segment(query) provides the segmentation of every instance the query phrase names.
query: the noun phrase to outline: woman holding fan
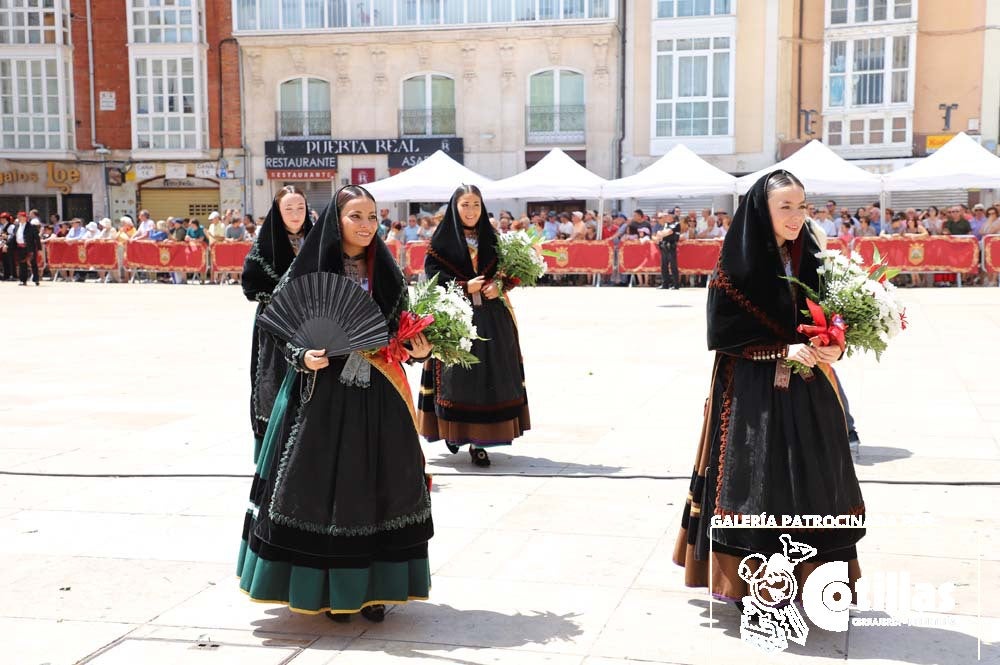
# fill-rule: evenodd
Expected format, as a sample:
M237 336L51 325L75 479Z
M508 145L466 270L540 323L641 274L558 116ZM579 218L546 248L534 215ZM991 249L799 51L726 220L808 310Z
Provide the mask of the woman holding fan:
M254 461L256 464L276 395L287 370L287 364L273 337L260 329L256 322L257 318L270 302L274 289L291 264L312 224L307 215L306 199L301 191L292 184L279 190L251 250L245 259L241 281L243 291L248 300L258 302L253 330L251 360L251 397L250 401L251 423L254 436Z
M410 391L402 366L379 353L354 351L346 357L326 357L327 349L297 348L291 341L283 346L290 367L275 401L253 483L237 570L241 588L255 600L287 603L293 612L324 613L342 623L358 612L371 621L383 621L386 606L429 597L430 579L427 545L433 533L430 498ZM295 292L296 280L316 277L349 280L368 293L359 296L370 309L372 298L391 335L397 330L401 314L408 308L408 297L402 274L387 247L377 235L378 220L374 198L362 187L348 186L339 191L309 236L275 294L274 307L278 307L284 289ZM425 360L432 348L420 334L409 341L409 355L416 361ZM342 309L345 326L352 327L346 313L358 310L356 299ZM320 292L321 308L329 300Z
M434 358L425 364L418 403L419 431L429 442L444 439L450 451L455 454L463 444L469 444L472 461L481 468L491 465L486 447L509 445L531 427L518 333L511 307L497 280L497 235L489 220L480 190L475 185L462 185L453 194L443 219L432 237L425 261L425 273L429 278L437 276L439 283L454 282L462 288L473 304L473 321L481 339L473 341L471 350L479 362L470 367L446 366Z
M711 519L764 514L775 517L811 515L836 516L864 514L864 503L850 453L844 407L838 398L837 379L830 366L842 356L840 346L812 346L808 337L797 330L806 308L805 292L786 278L793 277L811 288L818 289L820 261L817 240L805 222L805 191L799 179L785 171L776 171L758 180L740 205L722 247L719 263L708 286L708 346L716 355L701 441L673 560L685 568L686 586L709 585L709 546L712 541L712 589L714 596L739 602L749 593L747 579L757 574L755 563L741 564L746 556L784 553L777 529L709 529ZM859 529L793 530L792 538L818 550L794 570L801 589L806 576L824 561L846 561L851 582L859 578L856 544L865 532ZM808 376L792 373L786 359L813 369Z

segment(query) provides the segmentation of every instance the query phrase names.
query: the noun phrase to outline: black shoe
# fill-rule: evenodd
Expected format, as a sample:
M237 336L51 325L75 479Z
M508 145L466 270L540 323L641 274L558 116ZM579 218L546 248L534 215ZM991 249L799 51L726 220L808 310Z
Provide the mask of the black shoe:
M453 454L457 454L460 450L460 446L449 443L445 443L449 451Z
M658 287L658 288L662 290L667 290L671 289L671 287L666 285L662 285Z
M474 464L479 467L490 467L491 462L486 450L481 448L474 448L470 447L470 454Z
M677 286L673 286L672 288L671 286L672 290L678 290L681 288Z
M384 621L385 617L385 606L380 604L378 605L372 605L361 608L361 615L369 621L376 623L380 623Z
M337 623L343 623L341 624L349 623L352 615L352 613L335 613L328 610L325 614L327 618Z

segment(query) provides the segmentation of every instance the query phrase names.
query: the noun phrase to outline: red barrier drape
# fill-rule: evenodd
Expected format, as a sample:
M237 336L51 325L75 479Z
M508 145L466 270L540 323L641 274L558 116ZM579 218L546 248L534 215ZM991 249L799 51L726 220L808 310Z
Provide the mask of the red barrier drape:
M1000 272L1000 235L991 235L983 238L983 256L985 264L985 268L987 272Z
M619 246L619 271L623 273L658 273L660 268L660 258L659 251L655 243L651 242L629 241L622 241Z
M703 239L701 240L680 240L678 246L678 263L679 271L683 274L711 274L717 265L723 244L721 240L713 240Z
M218 272L238 272L242 271L245 258L253 246L253 242L216 242L210 245L211 262L213 271Z
M685 240L678 241L678 267L681 274L710 274L717 264L722 245L721 240L705 239ZM660 273L660 253L656 244L652 242L626 241L621 243L619 250L619 271L625 273Z
M833 237L827 239L826 250L838 251L846 255L850 255L850 248L839 238L831 238Z
M546 252L554 252L557 256L544 256L548 274L603 274L610 273L613 269L614 251L612 241L580 241L572 242L564 240L556 240L543 243L543 247Z
M870 265L876 246L882 257L888 257L887 262L889 267L897 268L905 272L944 272L967 273L976 272L979 266L979 244L974 236L933 236L929 237L864 237L855 239L853 249L863 257L866 263Z
M91 268L102 269L113 269L118 267L117 250L117 243L113 240L70 241L62 240L51 240L45 244L45 251L49 267L53 269L79 269L83 270Z
M424 270L424 261L429 243L425 241L413 241L405 245L405 266L404 273L408 276L422 274Z
M140 241L134 241L127 244L125 259L126 268L166 272L206 272L208 250L203 242L178 242L166 241L162 242Z
M398 264L402 264L402 245L399 241L392 239L387 239L385 242L390 252Z

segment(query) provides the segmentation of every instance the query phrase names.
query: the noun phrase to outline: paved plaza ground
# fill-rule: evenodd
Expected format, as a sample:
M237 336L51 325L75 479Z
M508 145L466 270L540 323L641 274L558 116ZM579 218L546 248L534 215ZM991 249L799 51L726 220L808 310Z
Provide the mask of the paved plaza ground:
M670 560L702 419L712 357L705 349L704 289L542 288L513 292L522 338L534 430L509 449L494 452L491 469L473 468L466 452L451 456L441 444L424 446L435 477L432 599L391 609L383 625L357 618L345 625L250 601L238 590L235 563L252 470L252 445L247 412L250 327L253 309L237 287L44 283L40 288L0 284L3 394L0 422L0 665L240 664L623 665L627 663L915 663L919 665L1000 662L1000 491L1000 478L1000 288L905 290L911 326L878 364L870 358L848 360L838 365L863 441L857 467L870 516L924 517L925 523L871 529L858 548L865 573L907 571L913 583L954 584L954 609L931 618L935 626L856 627L840 634L813 627L806 644L769 656L740 641L737 612L682 584L682 572Z

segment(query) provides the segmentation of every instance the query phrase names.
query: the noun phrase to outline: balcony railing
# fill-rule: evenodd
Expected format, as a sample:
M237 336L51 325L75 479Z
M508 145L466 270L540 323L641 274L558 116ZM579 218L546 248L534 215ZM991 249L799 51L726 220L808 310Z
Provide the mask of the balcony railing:
M311 31L401 28L434 28L461 25L521 25L525 23L606 22L614 20L617 3L610 0L255 0L234 2L234 26L237 33L307 32Z
M296 112L278 111L276 115L276 135L283 138L290 137L331 136L331 115L330 111L322 112L315 111L305 112Z
M435 109L404 109L399 111L400 136L456 136L455 108L437 108Z
M585 106L526 106L526 132L528 144L581 144L585 142Z

